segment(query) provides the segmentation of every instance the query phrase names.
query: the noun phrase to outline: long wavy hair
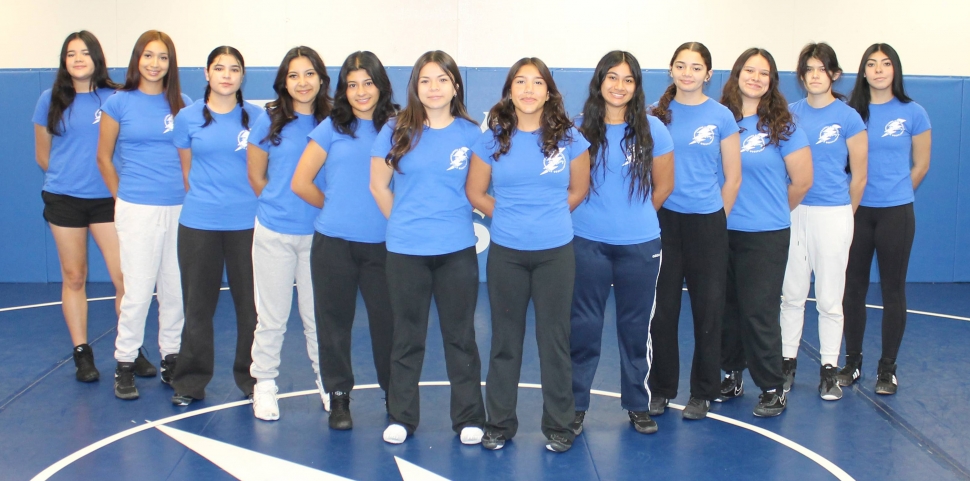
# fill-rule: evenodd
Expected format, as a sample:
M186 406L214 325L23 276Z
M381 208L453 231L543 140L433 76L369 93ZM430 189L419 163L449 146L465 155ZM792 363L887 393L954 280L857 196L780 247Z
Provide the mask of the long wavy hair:
M867 124L869 119L869 105L871 101L871 94L868 82L865 76L866 64L870 56L877 52L882 52L888 57L893 66L893 80L891 86L893 96L903 103L908 103L913 100L906 94L904 88L903 69L898 54L889 44L877 43L870 46L863 55L860 63L857 77L851 94L849 98L848 105L854 108Z
M517 115L511 96L512 84L520 69L527 65L533 65L546 83L549 99L545 102L540 118L540 136L539 145L543 154L547 157L557 154L560 142L572 140L571 130L572 123L566 112L562 95L558 89L549 69L541 59L533 57L525 57L516 62L510 69L502 90L502 99L489 110L488 126L500 148L491 157L497 162L501 156L508 154L511 148L511 139L517 127Z
M215 61L222 55L229 55L235 58L239 63L242 70L242 74L245 75L245 62L240 52L232 46L220 46L213 50L208 56L206 65L207 70L211 69ZM236 99L241 111L241 124L245 129L249 130L249 114L245 109L242 89L241 88L236 91ZM211 85L207 83L204 94L203 116L205 121L202 127L204 128L211 124L214 120L208 108L207 104L211 91Z
M834 75L841 75L843 71L839 64L835 51L829 44L822 42L820 43L810 43L805 46L799 54L796 71L799 80L799 84L804 88L805 76L808 72L808 61L813 58L820 61L825 69L824 71L830 82L834 82ZM846 97L832 89L831 93L838 99L845 101Z
M317 124L330 115L332 103L328 93L330 81L324 62L317 52L311 48L304 46L299 46L291 49L287 52L280 64L273 84L273 88L278 98L266 104L265 109L269 115L271 121L267 136L259 142L269 140L275 147L281 143L281 132L287 124L298 118L293 107L293 100L287 89L286 85L290 64L294 59L302 57L307 58L321 80L320 88L313 102L313 115Z
M672 113L669 109L670 102L674 99L677 89L676 84L672 81L658 101L657 105L652 108L650 113L662 121L665 125L669 125L672 120ZM679 53L686 50L698 53L704 61L708 72L712 71L712 57L710 51L704 44L697 42L687 42L678 46L670 60L669 67L672 71L674 64Z
M349 55L341 66L334 95L334 102L331 117L335 130L343 134L356 138L357 119L347 97L348 76L353 72L360 70L367 72L379 92L379 98L374 108L373 117L374 128L379 131L390 118L394 117L399 109L398 105L393 102L393 94L392 87L385 68L376 55L368 51L358 51Z
M780 145L780 141L787 141L794 131L794 124L788 108L788 104L779 88L779 75L775 61L769 52L763 49L751 48L742 53L736 61L725 84L720 102L730 110L734 116L736 121L740 121L743 117L742 110L742 96L739 84L740 73L748 59L758 55L766 59L769 66L769 84L768 91L761 97L757 109L758 120L757 127L758 132L769 134L769 144Z
M456 93L450 104L450 114L457 119L465 119L474 123L468 114L465 105L465 90L462 78L456 62L449 54L439 50L425 52L417 60L412 70L408 85L408 99L406 108L398 114L391 139L391 148L386 158L386 163L400 173L400 159L417 145L422 134L427 117L425 109L418 94L418 85L422 68L429 63L435 63L448 75L455 87Z
M85 45L94 67L94 71L90 79L90 91L97 95L97 89L105 88L118 89L120 85L112 81L109 76L105 58L101 45L95 36L88 31L84 30L69 34L62 45L59 65L51 91L51 100L47 115L47 132L52 135L62 135L62 123L64 111L71 106L76 96L73 80L66 65L69 43L77 39L81 40Z
M179 110L185 106L181 96L181 91L176 50L173 40L165 33L157 30L150 30L143 33L138 39L133 48L127 71L124 86L119 90L130 91L137 90L141 81L141 76L139 68L140 60L148 44L153 41L158 41L164 44L168 51L169 63L167 72L163 79L163 91L172 115L177 114Z
M610 69L618 65L627 64L632 74L635 85L631 100L626 104L624 119L626 125L620 148L630 157L629 169L630 175L629 198L633 199L634 195L641 200L647 200L651 183L650 175L653 161L653 141L646 112L645 97L642 85L642 73L637 59L629 52L616 50L606 54L597 65L588 88L588 96L583 108L583 116L580 131L590 143L589 152L592 172L599 170L605 175L606 171L606 152L608 145L605 120L606 108L602 90L603 83ZM595 193L594 175L591 176L590 195Z

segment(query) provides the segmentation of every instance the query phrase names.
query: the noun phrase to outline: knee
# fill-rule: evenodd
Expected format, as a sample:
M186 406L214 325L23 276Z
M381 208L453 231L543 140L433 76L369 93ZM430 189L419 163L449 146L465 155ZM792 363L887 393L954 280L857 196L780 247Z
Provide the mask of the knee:
M62 268L62 281L65 287L73 291L79 291L84 289L86 284L87 270L82 267L80 268Z

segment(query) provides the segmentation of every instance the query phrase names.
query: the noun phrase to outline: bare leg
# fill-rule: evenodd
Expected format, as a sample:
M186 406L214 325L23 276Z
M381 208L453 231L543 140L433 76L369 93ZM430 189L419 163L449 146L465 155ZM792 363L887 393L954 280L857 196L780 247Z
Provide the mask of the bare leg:
M61 267L62 279L62 311L74 346L87 343L87 305L86 290L87 264L87 228L71 228L56 226L51 223L50 227L57 247Z
M112 221L111 223L101 223L91 224L89 228L94 239L103 255L109 275L116 291L115 305L116 315L120 315L120 304L124 294L124 285L120 262L120 248L115 225Z

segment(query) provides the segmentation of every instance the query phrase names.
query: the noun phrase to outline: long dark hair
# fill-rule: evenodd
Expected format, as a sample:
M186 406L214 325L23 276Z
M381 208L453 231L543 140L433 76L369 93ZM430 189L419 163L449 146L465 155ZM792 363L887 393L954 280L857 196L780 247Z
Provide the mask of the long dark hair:
M669 125L672 120L672 114L669 109L670 102L674 99L677 90L676 85L673 80L659 100L656 106L652 108L650 113L662 121L665 125ZM708 71L712 71L712 57L710 51L704 44L697 42L687 42L678 46L671 58L669 66L671 70L671 76L674 64L679 53L686 50L700 54L706 66Z
M546 64L540 58L526 57L516 62L509 70L501 95L502 99L491 108L489 113L488 126L500 148L491 157L496 161L510 151L512 135L517 127L517 115L511 97L512 84L519 70L526 65L534 66L546 83L549 98L543 107L540 119L540 146L544 156L549 157L557 153L561 142L572 140L571 130L572 123L565 110L562 96Z
M46 131L52 135L60 135L62 131L61 126L64 112L74 101L76 94L72 78L68 71L66 64L69 43L76 39L81 40L85 45L94 67L94 71L90 79L90 90L97 95L96 89L104 88L119 89L119 85L110 79L102 47L96 37L89 31L84 30L69 34L62 44L59 65L51 91L51 100L48 111Z
M395 116L400 107L393 102L393 94L392 87L385 68L376 55L369 51L358 51L349 55L341 67L338 77L334 97L334 103L331 116L334 128L337 132L356 138L357 119L347 98L347 78L353 71L365 70L379 91L379 98L374 108L373 121L375 130L379 131L390 118Z
M635 194L641 200L647 199L651 182L650 175L653 159L653 141L646 112L645 99L642 84L642 73L638 61L631 53L617 50L607 53L598 63L589 85L588 96L583 109L583 117L580 131L590 143L589 151L592 173L599 169L606 175L606 150L608 146L604 117L606 109L602 91L603 82L612 67L626 63L631 71L635 85L631 100L626 105L624 119L626 125L622 142L622 151L630 156L630 184L628 194L631 200ZM596 190L592 175L590 195Z
M804 78L808 71L808 61L813 58L819 60L823 65L825 69L825 75L829 78L830 82L835 82L833 76L840 75L843 71L839 64L835 51L829 44L823 42L821 43L808 43L802 50L799 55L796 70L800 85L804 87ZM843 101L847 98L833 89L831 91L834 97Z
M870 56L876 52L882 52L888 57L893 66L893 80L891 86L893 96L903 103L908 103L913 100L905 94L903 78L903 69L898 54L889 44L877 43L870 46L863 54L858 73L848 104L858 112L864 121L868 123L869 117L869 106L871 99L871 94L865 74L866 64Z
M164 93L172 115L177 114L179 110L185 106L181 96L177 57L174 43L168 35L158 30L150 30L143 33L138 39L133 48L127 71L124 86L119 90L133 91L138 89L141 79L139 67L140 59L148 44L153 41L158 41L164 44L168 50L169 66L163 81Z
M330 114L332 102L328 94L330 79L323 61L316 51L306 46L298 46L289 50L284 57L279 67L273 84L273 88L277 95L277 99L266 104L265 108L269 115L271 122L267 137L260 141L268 140L277 147L281 141L281 132L286 125L297 118L293 105L293 101L286 87L287 77L291 61L300 57L304 57L308 59L322 82L314 101L314 118L318 124Z
M215 49L209 54L206 64L207 72L221 55L229 55L234 57L239 63L242 70L242 74L245 75L245 63L241 54L236 48L229 46L220 46ZM245 110L242 90L241 87L236 92L236 99L241 111L241 124L245 129L249 130L249 113ZM211 85L207 83L204 94L203 116L205 121L202 127L206 127L211 124L214 120L208 108L207 104L211 91Z
M768 144L780 145L780 141L787 141L794 131L794 124L785 99L779 88L779 75L775 61L769 52L763 49L755 48L747 49L739 56L731 70L729 78L725 84L720 102L732 111L736 121L740 121L743 117L742 110L742 96L739 84L739 76L747 60L754 56L759 55L766 59L769 66L769 73L770 81L768 90L760 99L757 110L758 119L757 128L759 132L768 134L770 140Z
M430 63L435 63L448 75L456 89L456 96L452 99L450 107L450 114L457 119L459 118L474 122L467 113L464 100L464 87L462 78L456 62L451 56L440 50L425 52L417 60L412 70L408 85L408 100L406 108L399 113L392 135L391 142L392 147L386 158L387 164L393 167L396 171L401 172L399 167L400 159L414 148L420 139L427 118L425 109L418 95L418 88L421 68Z

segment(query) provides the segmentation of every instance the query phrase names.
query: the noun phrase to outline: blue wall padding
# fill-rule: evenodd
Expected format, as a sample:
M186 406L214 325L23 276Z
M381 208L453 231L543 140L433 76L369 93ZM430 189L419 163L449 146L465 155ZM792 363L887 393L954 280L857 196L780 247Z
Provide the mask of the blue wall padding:
M910 264L908 280L919 282L950 282L970 281L970 250L956 247L970 241L970 171L961 172L960 160L970 161L970 78L911 76L906 79L907 92L928 111L933 127L933 152L930 172L916 196L917 233ZM0 218L6 227L0 234L0 282L55 282L60 280L60 269L52 236L41 216L43 205L39 194L44 178L34 159L32 113L40 92L50 87L53 80L53 70L0 70L0 102L5 108L0 118L0 130L5 148L4 174L0 179ZM462 67L468 112L479 124L499 97L508 69ZM572 116L578 115L586 98L593 69L553 69L554 78L564 96L568 113ZM249 67L244 85L246 99L275 99L272 85L277 69L273 67ZM655 102L671 80L665 68L642 71L647 103ZM205 86L202 68L180 68L183 91L193 99L201 99ZM397 103L406 104L406 90L411 67L387 67ZM89 278L93 281L108 281L108 276L99 252L92 241L89 245ZM805 97L793 72L782 72L780 88L790 102ZM716 70L704 92L718 100L729 72ZM834 85L838 92L849 94L856 74L847 74ZM332 95L337 79L341 59L327 63ZM112 69L112 78L123 81L125 69ZM479 257L483 279L487 251Z

